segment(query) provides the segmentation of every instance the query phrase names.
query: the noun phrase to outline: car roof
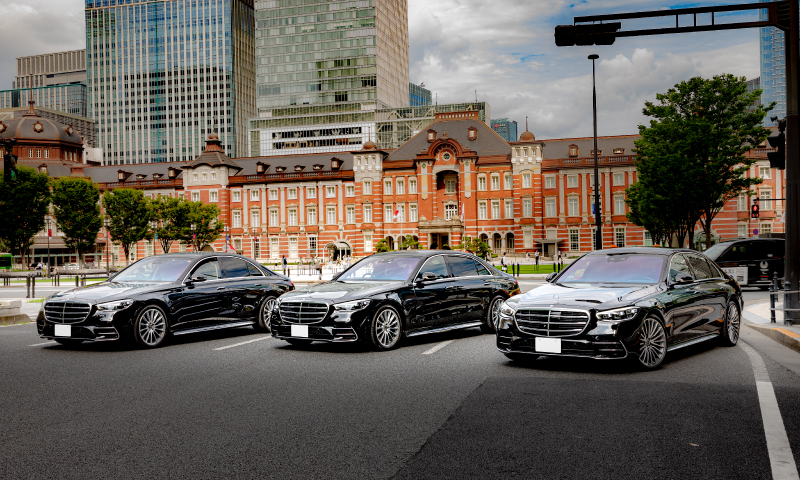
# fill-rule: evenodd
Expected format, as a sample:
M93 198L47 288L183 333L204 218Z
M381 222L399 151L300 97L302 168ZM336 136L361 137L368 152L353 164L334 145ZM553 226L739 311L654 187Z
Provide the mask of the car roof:
M427 257L439 254L450 254L473 255L468 252L464 252L456 250L427 250L410 249L408 250L404 250L385 252L377 253L373 255L403 255L407 256L410 255L412 256Z
M743 242L748 241L767 242L772 241L785 241L785 238L749 238L745 239L741 239L727 240L717 243L720 244L731 244Z

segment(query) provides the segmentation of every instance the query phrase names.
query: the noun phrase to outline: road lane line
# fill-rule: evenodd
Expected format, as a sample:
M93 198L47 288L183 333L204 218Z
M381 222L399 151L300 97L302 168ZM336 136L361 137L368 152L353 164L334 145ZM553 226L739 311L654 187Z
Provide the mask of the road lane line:
M755 350L743 341L742 346L750 359L754 373L764 427L773 480L789 480L800 479L788 439L775 394L773 385L770 379L762 358Z
M271 338L271 336L264 336L258 338L230 345L213 349L213 350L218 351L227 349L259 341Z
M54 341L49 341L47 342L39 343L31 345L28 346L33 347L46 345L58 343Z
M426 355L432 354L439 350L443 348L454 341L455 340L448 340L442 342L438 344L426 351L421 354Z

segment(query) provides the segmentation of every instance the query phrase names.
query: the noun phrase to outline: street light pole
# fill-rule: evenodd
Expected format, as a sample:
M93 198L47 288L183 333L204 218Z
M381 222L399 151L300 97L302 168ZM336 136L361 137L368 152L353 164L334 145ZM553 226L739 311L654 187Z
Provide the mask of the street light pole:
M226 224L223 229L224 230L225 238L225 253L229 252L228 251L229 237L229 233L230 229Z
M190 228L193 233L193 247L196 253L198 251L196 237L196 224L192 224L191 223Z
M104 224L106 231L106 251L107 275L110 275L110 266L109 251L110 233L109 229L110 225L110 220L107 216L104 220Z
M50 244L51 226L51 222L50 217L51 216L47 215L45 220L46 224L47 234L47 259L45 267L46 270L45 275L46 278L49 278L50 264Z
M597 134L597 117L596 94L595 67L595 61L600 56L596 54L592 54L587 57L592 61L593 95L593 116L594 138L594 211L596 234L595 250L600 250L603 248L602 237L601 214L600 203L599 180L598 155Z

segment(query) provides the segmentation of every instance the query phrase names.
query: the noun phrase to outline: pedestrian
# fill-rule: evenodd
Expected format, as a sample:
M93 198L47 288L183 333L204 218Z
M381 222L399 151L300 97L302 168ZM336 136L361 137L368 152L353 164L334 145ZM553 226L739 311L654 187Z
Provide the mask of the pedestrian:
M319 260L315 255L313 258L313 266L314 270L318 272L319 276L319 280L322 280L322 266Z
M501 263L501 267L502 271L507 273L507 266L506 261L505 252L503 252L500 263Z
M284 275L287 275L288 266L288 262L286 257L284 254L282 257L282 263L283 271Z
M538 271L539 269L539 263L540 255L538 251L539 250L536 250L534 255L535 261L535 270Z
M526 252L526 262L530 260L530 253L528 252Z
M40 261L36 264L35 270L36 268L36 276L38 277L42 276L43 263Z

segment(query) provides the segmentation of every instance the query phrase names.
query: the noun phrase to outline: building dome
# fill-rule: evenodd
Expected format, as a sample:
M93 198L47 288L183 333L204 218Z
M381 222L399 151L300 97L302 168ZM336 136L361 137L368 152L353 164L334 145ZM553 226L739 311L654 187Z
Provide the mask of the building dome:
M531 142L535 141L535 137L533 133L527 130L521 134L519 138L519 141L524 142Z
M41 117L31 108L24 116L5 120L0 123L0 137L16 139L18 143L39 142L56 142L71 143L81 147L83 146L83 141L79 133L70 125L65 125L58 122Z
M371 140L366 141L363 146L363 150L377 150L377 147L376 143Z

